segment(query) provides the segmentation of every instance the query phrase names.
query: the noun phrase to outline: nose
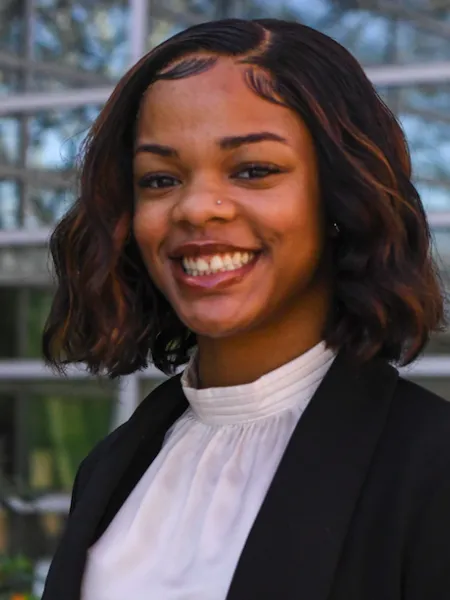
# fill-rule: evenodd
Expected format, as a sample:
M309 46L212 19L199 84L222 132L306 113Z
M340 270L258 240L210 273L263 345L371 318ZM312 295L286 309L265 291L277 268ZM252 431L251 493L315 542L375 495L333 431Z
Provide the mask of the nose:
M199 188L187 190L178 200L173 208L172 217L173 222L180 224L184 223L197 228L202 228L212 221L218 221L227 222L233 220L236 215L236 207L235 203L229 196L221 186L215 186L210 189L199 189Z

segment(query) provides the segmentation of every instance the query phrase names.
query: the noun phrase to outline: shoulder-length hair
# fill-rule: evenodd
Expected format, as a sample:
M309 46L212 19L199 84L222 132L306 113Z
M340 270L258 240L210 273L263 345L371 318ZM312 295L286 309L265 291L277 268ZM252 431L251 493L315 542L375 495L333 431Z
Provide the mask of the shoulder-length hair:
M330 347L342 350L362 362L376 356L406 365L420 353L429 337L443 323L443 298L440 284L430 251L430 234L423 206L411 179L411 164L405 137L393 114L379 97L356 60L345 49L326 35L298 23L267 19L251 21L233 19L200 24L178 34L149 52L122 78L91 129L84 148L79 198L55 229L50 244L57 280L57 289L43 335L43 350L46 361L60 370L69 362L84 362L92 373L104 373L113 378L145 368L150 360L167 374L186 361L196 336L184 326L149 277L132 233L133 205L132 160L135 125L143 93L156 80L186 77L210 68L219 56L230 56L247 65L246 80L255 93L293 109L308 127L316 146L324 207L328 221L338 225L339 235L333 248L334 302L323 337Z

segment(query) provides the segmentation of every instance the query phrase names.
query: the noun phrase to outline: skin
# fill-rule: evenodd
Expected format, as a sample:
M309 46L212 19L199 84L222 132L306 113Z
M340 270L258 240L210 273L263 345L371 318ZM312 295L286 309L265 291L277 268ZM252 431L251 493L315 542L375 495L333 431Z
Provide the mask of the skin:
M135 201L134 233L151 278L166 297L183 322L197 334L199 353L199 378L202 387L234 385L250 382L298 356L319 342L330 306L331 290L327 256L328 245L321 204L316 154L309 131L294 112L256 96L244 81L246 67L229 58L220 58L213 68L204 73L173 81L160 81L151 86L144 97L138 121L134 162ZM241 248L254 248L262 251L253 269L241 280L224 289L192 290L180 284L174 276L170 256L173 248L183 243L207 239L217 240ZM222 149L219 142L222 138L269 131L283 138L284 142L269 140ZM149 143L174 148L179 156L162 156L138 148ZM268 173L267 166L277 169L277 173Z

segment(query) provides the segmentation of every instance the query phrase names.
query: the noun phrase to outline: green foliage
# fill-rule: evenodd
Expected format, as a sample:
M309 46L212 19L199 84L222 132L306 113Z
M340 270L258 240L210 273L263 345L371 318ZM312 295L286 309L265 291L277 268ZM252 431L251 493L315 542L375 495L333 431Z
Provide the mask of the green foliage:
M23 594L23 600L36 600L30 593L33 581L33 564L28 558L22 555L10 556L0 555L0 600L9 600L12 594Z

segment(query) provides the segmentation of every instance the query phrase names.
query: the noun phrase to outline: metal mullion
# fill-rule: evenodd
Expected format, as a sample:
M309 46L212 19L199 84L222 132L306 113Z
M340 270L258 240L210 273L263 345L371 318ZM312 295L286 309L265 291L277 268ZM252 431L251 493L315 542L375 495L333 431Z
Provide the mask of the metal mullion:
M9 69L19 69L23 70L28 69L34 73L40 73L69 81L75 83L99 85L99 81L104 80L105 85L111 82L107 76L103 77L86 71L81 71L75 70L69 67L42 61L28 60L22 57L18 57L5 52L0 51L0 65Z
M130 0L130 16L129 31L131 52L130 53L130 59L131 65L135 63L146 53L149 29L148 25L150 20L149 5L148 0ZM111 429L115 429L129 418L139 404L139 375L135 373L128 376L122 381L118 391L111 424Z
M24 89L25 93L32 89L32 82L33 74L30 67L30 62L33 57L33 43L34 23L33 19L34 7L34 0L25 0L25 52L24 85ZM28 148L30 143L29 116L25 114L21 116L21 138L22 142L20 156L20 165L26 169L27 163ZM21 226L25 227L26 216L29 206L29 182L28 178L23 178L20 183L21 212L20 217L20 222Z
M38 93L29 96L22 94L9 95L0 98L0 115L11 115L25 113L33 113L39 110L48 110L54 108L71 108L93 104L104 104L112 92L113 87L98 87L78 90L69 89L60 92ZM366 68L365 72L375 85L382 87L400 87L446 83L450 82L450 60L437 63L418 63L407 65L386 65Z
M27 183L38 184L44 186L55 187L61 189L72 189L76 176L76 172L74 169L66 170L26 168L25 164L18 165L0 165L0 178L5 179L16 179L22 182ZM26 161L26 155L20 159ZM24 143L28 140L25 134Z

